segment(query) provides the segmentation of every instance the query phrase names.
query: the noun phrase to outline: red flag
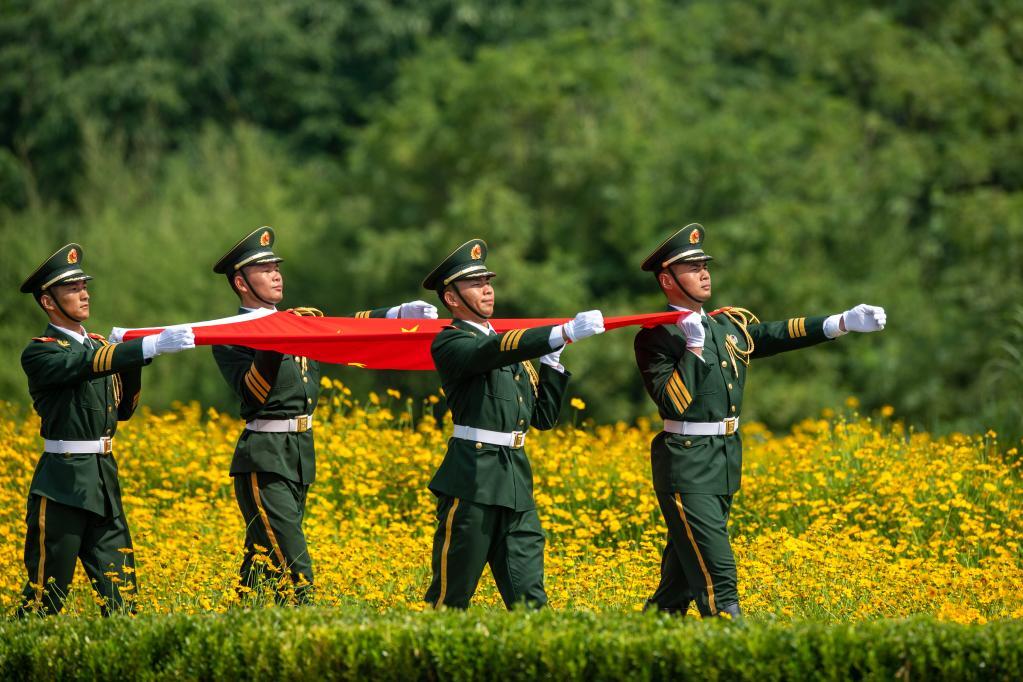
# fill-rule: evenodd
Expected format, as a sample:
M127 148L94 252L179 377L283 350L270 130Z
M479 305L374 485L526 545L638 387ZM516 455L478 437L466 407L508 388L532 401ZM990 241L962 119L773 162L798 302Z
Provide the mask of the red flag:
M382 370L434 370L430 349L432 341L441 330L451 324L451 320L313 317L268 311L192 325L197 345L230 344L306 357L323 362ZM605 330L628 326L648 327L675 322L680 314L676 311L605 318ZM534 319L491 319L491 323L498 333L509 330L565 323L566 318ZM163 328L131 329L123 335L126 340L157 333Z

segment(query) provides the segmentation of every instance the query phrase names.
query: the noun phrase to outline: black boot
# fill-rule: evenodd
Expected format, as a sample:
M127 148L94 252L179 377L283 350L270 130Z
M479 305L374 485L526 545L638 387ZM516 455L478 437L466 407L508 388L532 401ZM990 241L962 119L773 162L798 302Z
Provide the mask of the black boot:
M725 613L732 621L740 623L744 622L742 612L738 603L734 603L719 609L719 617L725 617Z
M643 612L654 612L662 614L666 614L678 618L685 618L689 607L688 603L679 607L663 607L651 599L649 599L644 603Z

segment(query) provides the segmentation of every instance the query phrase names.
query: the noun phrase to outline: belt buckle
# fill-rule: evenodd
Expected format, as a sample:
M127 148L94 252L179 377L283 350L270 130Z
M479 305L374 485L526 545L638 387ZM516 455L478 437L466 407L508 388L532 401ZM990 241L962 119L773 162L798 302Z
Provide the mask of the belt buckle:
M112 454L112 438L108 437L104 437L100 439L102 454L107 455Z
M524 446L525 440L525 432L512 432L512 448L520 448Z
M733 435L737 430L737 418L724 418L725 432L725 436Z
M307 415L303 415L296 419L296 432L303 432L308 431L311 427L311 417Z

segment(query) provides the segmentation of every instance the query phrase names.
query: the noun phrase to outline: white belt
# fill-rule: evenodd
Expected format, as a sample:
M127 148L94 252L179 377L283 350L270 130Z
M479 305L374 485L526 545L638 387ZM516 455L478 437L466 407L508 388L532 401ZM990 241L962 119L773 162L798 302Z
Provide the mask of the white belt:
M453 435L456 438L472 441L482 442L494 445L516 448L522 448L525 443L525 433L516 431L509 433L493 431L458 425L455 425Z
M59 440L44 439L44 452L60 454L110 454L112 451L112 437L105 437L97 440L81 441Z
M664 420L663 430L670 433L682 435L689 435L712 436L731 435L737 432L739 428L739 417L725 419L720 422L699 422Z
M312 429L313 425L313 419L312 415L304 415L299 417L290 419L255 419L247 422L245 428L252 431L281 433L290 432L304 432Z

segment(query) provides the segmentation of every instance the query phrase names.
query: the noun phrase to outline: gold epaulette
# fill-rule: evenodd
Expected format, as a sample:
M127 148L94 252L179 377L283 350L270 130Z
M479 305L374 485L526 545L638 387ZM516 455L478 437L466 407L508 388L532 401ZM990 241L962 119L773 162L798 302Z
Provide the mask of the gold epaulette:
M300 316L324 317L324 313L317 308L309 307L297 307L286 310L288 312Z

